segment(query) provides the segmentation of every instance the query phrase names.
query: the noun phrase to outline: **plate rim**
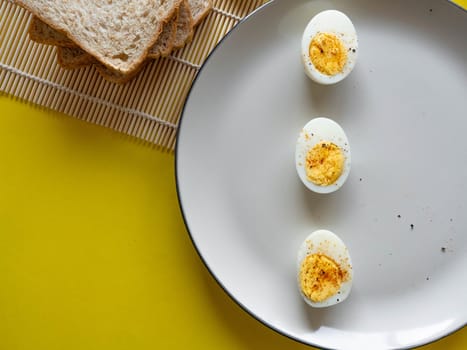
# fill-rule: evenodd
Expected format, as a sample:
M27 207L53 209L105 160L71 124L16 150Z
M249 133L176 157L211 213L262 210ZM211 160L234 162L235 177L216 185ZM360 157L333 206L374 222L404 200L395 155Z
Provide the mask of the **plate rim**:
M270 0L262 5L261 5L243 18L218 42L205 59L193 80L182 107L177 134L176 135L174 155L174 170L177 199L183 222L191 242L198 256L205 267L216 282L226 294L233 301L247 314L265 326L279 334L296 342L305 345L314 347L325 350L335 350L337 349L325 347L313 342L309 342L294 336L279 328L269 323L251 310L250 310L227 289L221 281L219 277L215 274L205 259L196 243L186 216L179 181L179 141L183 122L185 118L187 105L191 95L203 70L212 57L218 50L229 36L246 22L250 20L278 0ZM467 326L467 322L451 330L447 333L441 336L435 336L424 341L418 342L412 345L392 349L405 350L416 348L433 343L439 340L446 338ZM442 0L461 11L467 14L467 10L450 0Z

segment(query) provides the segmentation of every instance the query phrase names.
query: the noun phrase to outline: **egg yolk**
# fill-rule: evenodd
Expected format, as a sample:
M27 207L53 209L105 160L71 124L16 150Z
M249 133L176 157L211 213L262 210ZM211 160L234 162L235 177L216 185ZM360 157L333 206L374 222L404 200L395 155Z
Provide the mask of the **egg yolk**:
M341 40L336 35L328 33L318 33L312 40L309 49L310 58L316 69L322 73L330 76L342 72L347 59L347 52Z
M305 297L314 302L321 302L334 295L339 291L341 285L344 281L345 274L334 260L323 254L312 254L307 256L302 262L299 274L300 288Z
M344 156L342 150L336 145L330 142L320 142L308 151L306 158L305 170L307 179L315 184L319 186L327 186L333 184L339 178L343 171L344 163Z

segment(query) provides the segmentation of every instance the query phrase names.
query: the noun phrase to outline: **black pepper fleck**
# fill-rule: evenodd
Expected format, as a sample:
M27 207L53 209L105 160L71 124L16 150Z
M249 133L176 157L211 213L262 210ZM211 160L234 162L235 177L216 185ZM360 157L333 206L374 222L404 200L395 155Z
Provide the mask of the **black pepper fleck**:
M356 51L356 49L352 49L352 52L355 53Z
M401 217L400 213L399 215L397 215L398 218L402 218Z
M426 280L429 280L431 278L427 277L426 276Z
M414 225L412 223L410 226L411 230L415 229L414 228Z
M359 178L359 181L362 181L362 178Z
M446 247L441 247L441 252L444 252L442 253L446 252Z
M341 299L337 299L337 302L341 301L339 300Z
M454 219L450 218L450 222L454 221L452 220Z
M433 8L432 10L430 7L429 12L433 12Z

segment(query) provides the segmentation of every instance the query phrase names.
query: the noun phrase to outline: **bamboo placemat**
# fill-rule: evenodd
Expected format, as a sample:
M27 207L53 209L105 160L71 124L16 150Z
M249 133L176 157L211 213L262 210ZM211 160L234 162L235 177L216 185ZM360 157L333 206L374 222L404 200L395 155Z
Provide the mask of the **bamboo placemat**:
M173 151L178 124L183 105L191 85L201 65L214 47L242 18L267 1L263 0L213 0L214 8L197 28L192 42L184 48L175 52L168 57L154 60L132 81L123 85L114 84L104 80L92 66L74 70L66 70L57 65L55 47L35 43L29 39L27 31L32 15L9 0L0 0L0 91L48 108L137 137Z

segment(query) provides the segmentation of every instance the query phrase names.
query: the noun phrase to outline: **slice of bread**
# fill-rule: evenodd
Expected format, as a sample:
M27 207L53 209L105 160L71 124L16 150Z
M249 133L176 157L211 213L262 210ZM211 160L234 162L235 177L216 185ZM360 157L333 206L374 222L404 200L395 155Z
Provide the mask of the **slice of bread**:
M195 26L199 24L202 21L212 8L212 0L188 0L185 7L182 2L177 18L177 24L176 31L178 34L179 45L183 46L187 42L191 40ZM123 84L128 82L134 78L137 74L125 75L101 65L95 65L96 68L103 78L111 82L119 84ZM191 15L192 7L196 17ZM173 49L176 49L175 44ZM146 59L146 64L149 62ZM147 57L151 57L151 54Z
M179 20L177 24L177 27L175 39L173 46L173 49L178 49L183 47L187 42L191 41L193 35L194 29L194 23L189 4L188 0L184 0L180 6L179 11Z
M170 20L176 10L180 6L181 0L111 0L105 1L83 0L52 1L48 0L13 0L18 4L31 12L53 28L64 34L106 66L124 74L129 74L136 70L147 56L150 48L157 40L163 28L163 24Z
M76 47L76 44L72 41L64 34L52 28L35 16L32 16L29 27L28 32L30 39L38 43L66 47Z
M69 69L75 69L87 66L88 65L98 63L96 59L83 50L77 47L64 47L58 46L56 52L57 59L58 63L62 68Z
M68 69L78 69L90 64L96 64L99 62L94 57L75 45L74 47L61 46L57 46L58 48L56 52L57 60L61 67ZM178 16L178 10L171 20L164 25L164 29L155 45L152 46L148 55L148 58L157 58L161 56L167 56L171 52L175 38L176 24ZM41 32L45 32L50 26L39 20L33 20L35 23L35 28L42 28ZM44 40L41 37L40 42L48 41L48 39ZM110 73L105 75L114 77ZM54 34L52 34L53 38L58 37ZM102 66L99 71L103 70Z
M151 48L147 57L155 59L159 57L165 57L169 55L172 50L176 35L177 25L179 18L179 10L178 9L170 21L165 24L162 32L158 40Z
M194 22L194 26L197 26L207 15L213 7L213 1L211 0L189 0L190 9L191 11Z
M35 16L33 16L30 23L29 30L30 39L41 44L53 45L65 48L70 48L70 50L58 50L57 53L58 60L62 67L70 69L83 67L83 62L96 63L97 60L80 48L63 34L55 30ZM150 49L147 57L155 59L159 57L165 57L169 55L172 50L175 39L178 19L178 8L176 12L168 22L164 24L163 30L156 43ZM79 57L73 57L74 54Z

